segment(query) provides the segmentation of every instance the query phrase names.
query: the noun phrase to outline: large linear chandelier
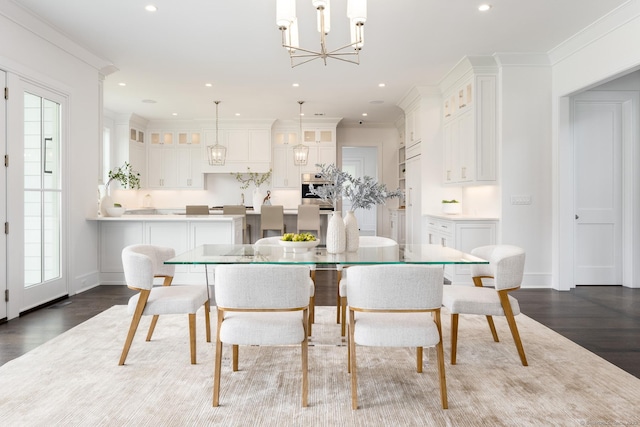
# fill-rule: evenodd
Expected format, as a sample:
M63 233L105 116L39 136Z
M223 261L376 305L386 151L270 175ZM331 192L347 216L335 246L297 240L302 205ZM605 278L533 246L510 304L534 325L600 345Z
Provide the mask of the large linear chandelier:
M282 46L287 49L290 55L292 68L320 58L326 66L327 58L331 58L359 65L359 53L364 43L364 25L367 13L367 0L348 0L347 7L347 16L350 22L351 38L351 43L333 50L328 50L326 44L326 36L330 30L330 0L311 0L312 5L317 9L317 27L320 34L320 51L301 48L299 44L298 29L298 23L296 15L296 0L277 0L276 5L277 24L282 34Z

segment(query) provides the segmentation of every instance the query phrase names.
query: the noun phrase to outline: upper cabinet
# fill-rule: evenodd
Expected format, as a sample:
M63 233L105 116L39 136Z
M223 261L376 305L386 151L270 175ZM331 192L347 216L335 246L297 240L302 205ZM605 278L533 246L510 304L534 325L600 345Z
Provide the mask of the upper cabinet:
M274 126L272 135L273 147L273 167L272 184L273 188L290 189L299 190L301 175L305 173L316 173L321 170L316 164L330 164L336 162L336 130L340 119L325 118L319 119L306 120L302 127L302 138L299 140L300 130L300 123L294 120L278 120ZM299 143L309 148L307 164L302 166L294 165L293 147Z
M405 134L406 140L406 146L409 147L421 141L421 122L420 118L421 110L419 106L415 106L405 112L406 128Z
M493 59L489 57L474 57L463 60L444 80L442 85L443 101L443 132L444 156L443 183L448 184L488 184L496 182L497 118L497 68Z
M148 132L150 140L148 145L147 156L148 173L146 183L149 188L158 189L202 189L204 185L201 162L204 154L201 142L203 133L199 130L187 131L152 130Z
M271 133L272 120L226 123L221 126L218 133L218 143L226 147L226 159L224 165L209 165L206 154L203 158L203 173L219 173L240 172L244 173L248 170L253 172L266 173L271 169L272 152ZM216 129L204 129L204 140L205 146L216 144Z

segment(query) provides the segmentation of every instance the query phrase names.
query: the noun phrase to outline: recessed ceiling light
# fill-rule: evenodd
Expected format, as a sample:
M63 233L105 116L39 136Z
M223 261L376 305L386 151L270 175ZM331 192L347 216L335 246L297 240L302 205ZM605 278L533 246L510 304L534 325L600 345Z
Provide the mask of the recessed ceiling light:
M367 115L368 117L368 113L362 113L362 116L366 117Z
M382 100L373 100L368 103L372 104L382 104L385 102Z
M491 9L492 7L492 5L488 4L481 4L478 8L479 11L484 12L485 12Z
M208 87L212 87L212 84L210 83L206 83L205 86Z
M118 85L123 87L126 86L126 83L122 82L121 81Z
M378 87L382 87L381 88L386 86L386 84L384 83L380 83L379 82Z
M157 11L157 7L154 5L150 4L146 6L145 5L145 10L149 12L155 12Z
M242 114L239 113L235 113L235 116L239 116Z
M172 113L172 116L177 116L178 114L179 113L174 113L176 112Z
M293 83L292 86L295 87L299 87L299 83Z
M156 102L155 100L149 99L143 99L142 102L144 103L151 104L155 104Z

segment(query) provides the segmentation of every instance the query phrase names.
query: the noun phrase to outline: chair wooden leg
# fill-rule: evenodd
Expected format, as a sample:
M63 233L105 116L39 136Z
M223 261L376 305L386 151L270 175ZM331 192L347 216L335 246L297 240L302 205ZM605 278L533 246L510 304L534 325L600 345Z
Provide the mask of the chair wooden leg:
M494 341L495 342L499 342L499 339L497 333L492 316L488 315L486 317L492 334Z
M119 363L119 365L124 365L127 356L134 337L148 299L149 298L150 290L141 290L139 295L138 302L135 309L130 326L128 333L123 349Z
M417 347L416 350L416 363L417 363L416 367L417 373L422 373L423 371L423 347Z
M315 297L313 296L314 297L310 297L309 306L309 313L308 332L308 336L312 336L312 325L314 320L315 314Z
M210 314L210 301L207 300L204 305L205 311L205 324L206 338L206 342L211 342L211 335Z
M357 387L356 364L356 348L354 337L354 328L355 326L354 313L351 309L349 312L349 363L351 375L351 391L352 409L357 409Z
M521 340L511 306L509 301L508 294L506 290L502 290L498 292L505 316L509 326L523 366L528 366L527 360L525 354Z
M220 340L220 330L221 324L223 320L223 313L221 310L217 310L216 342L214 373L213 401L212 406L216 407L219 406L219 392L220 388L221 366L223 344Z
M232 344L232 369L234 372L238 371L238 360L239 354L238 356L239 350L239 346L234 344L233 346Z
M454 365L456 364L457 342L458 324L459 314L455 313L451 315L451 364Z
M341 321L342 319L341 326L341 336L343 337L345 336L346 318L346 310L347 302L346 297L340 297L341 315Z
M152 318L148 332L147 337L146 335L146 340L148 343L151 339L157 323L159 316L160 315L153 315Z
M444 356L442 333L441 320L440 311L438 310L434 312L434 318L439 334L440 338L439 342L436 346L438 363L439 376L440 384L441 400L443 409L448 409L448 403L446 383Z
M305 333L304 339L301 345L302 365L302 407L308 407L308 391L309 387L308 376L308 334ZM307 310L303 310L303 324L306 331L308 325L310 328L309 315Z
M341 270L337 270L337 278L336 299L336 323L340 324L341 318L341 312L340 295L339 290L341 278L342 273Z
M190 346L190 352L191 364L196 364L196 313L189 313L188 317L189 319L189 324Z

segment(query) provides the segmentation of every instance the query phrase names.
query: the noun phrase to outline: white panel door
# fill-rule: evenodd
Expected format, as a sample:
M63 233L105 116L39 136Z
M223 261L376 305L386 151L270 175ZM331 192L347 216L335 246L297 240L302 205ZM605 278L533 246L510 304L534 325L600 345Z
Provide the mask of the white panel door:
M5 294L8 290L7 271L6 234L2 232L2 240L0 243L0 291L3 295L0 295L0 320L7 318L7 304L5 300ZM6 137L6 101L3 96L2 102L0 102L0 146L3 154L7 154ZM7 209L8 203L6 189L6 167L0 174L0 200L2 200L5 208L0 210L0 215L3 225L7 220ZM2 88L6 87L6 73L0 69L0 85Z
M576 101L574 111L575 181L575 285L622 285L622 204L621 200L622 180L622 127L621 104L612 102Z

